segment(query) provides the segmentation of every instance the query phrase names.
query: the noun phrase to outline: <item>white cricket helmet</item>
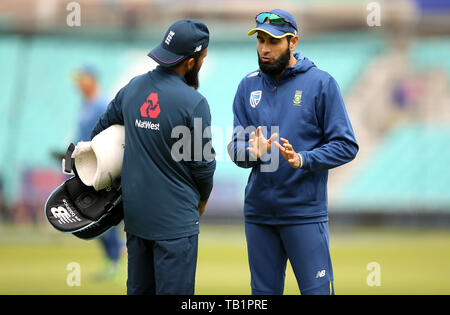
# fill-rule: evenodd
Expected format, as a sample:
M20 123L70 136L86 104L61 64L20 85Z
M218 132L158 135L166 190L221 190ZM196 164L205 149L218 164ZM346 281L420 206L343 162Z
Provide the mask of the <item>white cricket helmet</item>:
M76 146L72 156L79 177L85 186L92 186L98 191L106 188L112 185L113 180L121 176L125 143L125 129L123 125L112 125L98 134L90 142L79 142Z
M113 125L100 133L89 142L79 142L76 147L71 143L63 160L63 173L74 175L59 186L50 194L45 205L45 214L50 224L59 231L66 233L71 233L81 239L90 239L100 236L112 227L120 223L124 217L121 187L121 174L124 151L125 133L124 126Z

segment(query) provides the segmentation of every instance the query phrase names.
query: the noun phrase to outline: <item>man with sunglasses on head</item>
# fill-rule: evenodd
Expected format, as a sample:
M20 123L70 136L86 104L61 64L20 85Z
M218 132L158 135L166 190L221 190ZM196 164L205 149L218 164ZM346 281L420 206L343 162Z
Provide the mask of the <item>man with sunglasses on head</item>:
M248 32L249 36L257 33L257 47L259 70L249 73L239 84L233 105L235 131L228 147L230 157L239 167L252 168L245 192L244 212L246 237L251 278L252 294L283 294L287 259L291 263L301 294L334 294L333 273L329 247L327 188L328 170L346 163L354 159L358 150L358 145L337 83L331 75L319 69L302 52L294 52L299 40L297 24L293 16L284 10L276 9L256 15L256 27ZM278 157L280 161L276 169L262 168L270 162L267 158L269 151L271 159ZM281 144L277 141L279 135Z

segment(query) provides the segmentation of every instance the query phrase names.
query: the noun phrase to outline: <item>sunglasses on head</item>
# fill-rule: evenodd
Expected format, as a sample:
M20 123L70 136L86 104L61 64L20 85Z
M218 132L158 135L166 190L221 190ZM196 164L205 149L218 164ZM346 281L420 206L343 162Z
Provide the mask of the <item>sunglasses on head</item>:
M282 17L279 16L273 13L265 12L262 13L258 14L255 18L256 22L260 24L269 23L275 25L285 26L283 25L286 24L286 23L293 27L296 31L298 29L290 22Z

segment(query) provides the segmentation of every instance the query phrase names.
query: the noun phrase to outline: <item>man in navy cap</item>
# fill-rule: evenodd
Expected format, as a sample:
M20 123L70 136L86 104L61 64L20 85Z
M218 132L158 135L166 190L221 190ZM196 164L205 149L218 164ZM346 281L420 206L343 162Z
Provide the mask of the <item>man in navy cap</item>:
M122 172L122 190L125 230L127 235L128 267L127 294L194 294L199 230L199 216L203 213L213 185L213 175L216 165L209 130L211 119L208 102L197 90L199 85L198 74L206 55L209 41L209 31L205 24L196 20L181 20L170 26L162 40L148 55L159 64L154 70L134 78L119 91L93 129L92 137L113 124L125 125L125 148Z
M333 273L329 247L327 188L328 170L351 161L359 150L337 82L326 72L319 69L301 53L294 52L299 40L297 24L293 16L284 10L277 9L259 13L256 17L256 27L248 32L249 36L257 33L257 47L259 70L252 72L242 79L238 87L233 104L235 133L228 147L229 155L239 167L252 168L246 189L244 206L245 228L253 294L282 294L284 289L284 278L288 258L297 279L301 294L334 294ZM274 158L280 164L272 163ZM279 135L281 143L277 142Z

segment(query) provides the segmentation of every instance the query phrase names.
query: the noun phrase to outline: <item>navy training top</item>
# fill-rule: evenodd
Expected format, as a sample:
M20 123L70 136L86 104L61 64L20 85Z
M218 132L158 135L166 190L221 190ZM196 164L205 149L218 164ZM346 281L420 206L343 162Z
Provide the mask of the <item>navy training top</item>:
M209 106L206 100L198 91L187 85L185 78L171 70L159 66L152 71L134 78L119 91L97 123L92 132L91 138L115 123L125 125L125 149L122 173L122 193L124 212L125 232L150 240L165 240L189 236L199 233L199 200L208 200L213 184L213 176L216 166L210 131L211 118Z
M252 168L245 191L244 213L246 222L272 224L297 224L328 221L327 181L329 169L342 165L354 159L359 149L337 82L330 74L317 68L303 53L294 53L298 63L286 69L278 82L272 77L258 70L251 73L242 79L238 87L233 104L234 128L233 138L228 147L229 156L239 167ZM252 159L247 150L250 132L262 125L262 131L266 138L276 132L278 136L287 139L299 156L301 167L294 170L281 154L273 144L271 151L260 159Z

